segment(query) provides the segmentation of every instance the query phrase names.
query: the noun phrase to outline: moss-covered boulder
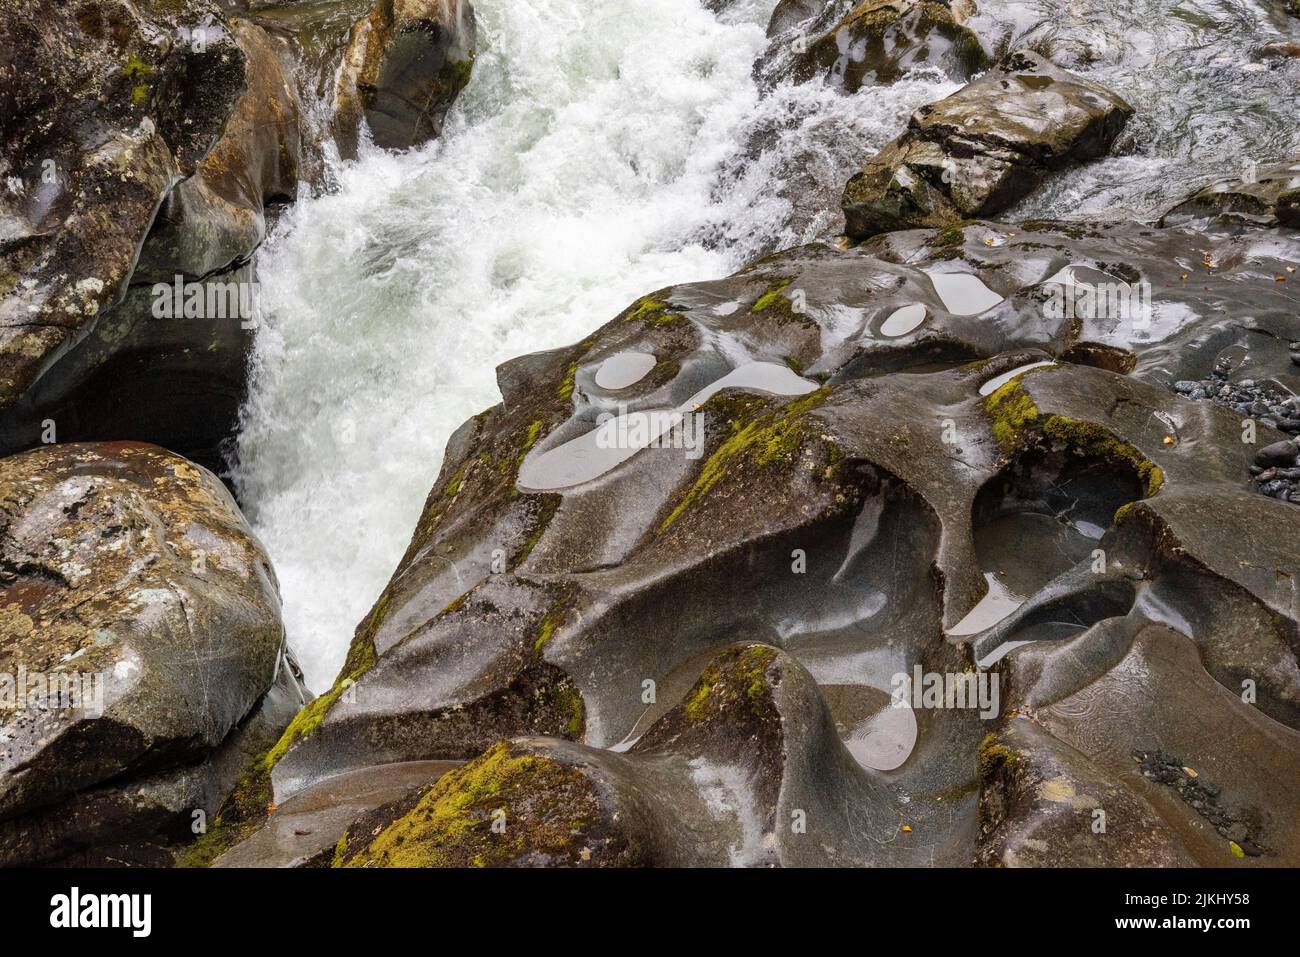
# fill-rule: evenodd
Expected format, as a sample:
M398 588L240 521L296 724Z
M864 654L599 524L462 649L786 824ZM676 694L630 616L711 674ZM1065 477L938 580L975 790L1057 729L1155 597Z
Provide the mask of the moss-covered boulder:
M914 112L906 132L889 144L847 182L842 201L848 236L859 240L884 231L921 227L945 227L969 218L996 215L1030 192L1054 169L1104 156L1134 110L1124 101L1096 83L1060 69L1035 54L1021 50L1003 59L992 71L945 99Z
M339 841L332 859L333 866L358 867L618 866L640 863L602 804L596 785L579 769L521 745L501 742L461 769L448 773L417 797L362 818L361 826L354 825ZM404 809L409 803L409 809L393 820L369 829L370 821Z
M376 0L368 14L353 25L338 76L335 94L335 132L343 155L355 155L359 125L364 120L377 146L394 149L417 146L439 135L445 114L470 77L475 50L475 19L469 0Z
M447 774L425 791L358 818L335 846L335 866L700 866L829 863L838 853L842 862L863 861L866 830L844 826L852 805L883 798L840 744L813 681L794 660L770 646L742 642L714 657L679 702L652 724L622 755L558 740L523 738L497 744L465 767ZM880 837L897 826L884 816L875 820Z
M0 855L11 861L25 849L36 859L141 837L139 819L149 820L157 844L187 836L198 811L209 815L253 751L265 748L303 702L303 690L285 646L276 581L268 560L225 488L211 473L153 445L116 443L53 446L0 460L0 758ZM40 846L54 832L65 840Z

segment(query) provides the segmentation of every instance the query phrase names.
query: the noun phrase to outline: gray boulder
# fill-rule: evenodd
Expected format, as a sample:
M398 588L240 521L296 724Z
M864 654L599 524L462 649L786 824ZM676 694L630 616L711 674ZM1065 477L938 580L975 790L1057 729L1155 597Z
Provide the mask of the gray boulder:
M210 815L253 751L267 748L304 702L305 693L285 645L277 585L268 560L225 488L211 473L161 449L138 443L56 445L0 460L0 687L0 772L0 859L26 862L146 837L160 846L189 837L196 810Z
M848 236L859 240L884 231L917 227L943 227L971 218L995 215L1029 193L1054 169L1104 156L1133 111L1124 101L1097 84L1059 69L1035 54L1023 51L1008 56L987 74L946 99L921 108L912 116L908 128L847 182L842 201Z

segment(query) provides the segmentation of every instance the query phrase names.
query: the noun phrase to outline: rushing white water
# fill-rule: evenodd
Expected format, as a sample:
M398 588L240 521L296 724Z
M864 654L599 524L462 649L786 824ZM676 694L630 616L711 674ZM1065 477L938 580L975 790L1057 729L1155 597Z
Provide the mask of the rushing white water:
M271 553L281 584L287 628L313 690L331 683L354 629L385 585L409 539L451 433L465 419L499 400L493 368L507 358L576 341L611 318L636 296L670 283L719 277L737 269L750 250L784 241L785 219L764 203L761 180L722 190L720 174L747 146L746 125L764 114L750 73L774 0L749 0L716 17L692 0L476 0L480 55L440 142L404 155L367 151L359 162L335 169L338 191L297 204L258 256L262 316L253 385L239 446L238 486L251 521ZM854 155L882 146L916 106L949 92L952 85L920 81L852 99L811 88L771 101L787 114L801 95L847 125L871 123L866 135L845 143ZM728 244L719 231L745 240Z

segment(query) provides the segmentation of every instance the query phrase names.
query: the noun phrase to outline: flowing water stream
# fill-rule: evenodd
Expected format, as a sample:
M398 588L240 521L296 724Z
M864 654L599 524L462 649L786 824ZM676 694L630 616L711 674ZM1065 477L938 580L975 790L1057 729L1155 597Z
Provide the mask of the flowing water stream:
M507 358L576 341L607 321L637 296L672 283L726 276L756 254L836 232L838 191L854 169L902 129L910 112L957 89L948 79L923 73L848 97L816 83L760 94L750 74L775 0L739 0L720 16L689 0L476 0L480 54L440 141L400 156L366 149L358 162L334 165L335 192L296 204L258 254L261 308L253 386L239 443L236 480L250 518L276 563L289 635L314 691L330 684L357 624L381 591L408 541L453 429L498 399L493 368ZM1103 52L1091 69L1140 109L1126 154L1059 177L1024 204L1019 216L1156 210L1211 177L1239 172L1244 156L1262 163L1296 154L1296 61L1255 61L1252 47L1298 30L1270 8L1241 1L1097 0ZM1055 16L1049 3L986 0L984 13L1025 30ZM800 216L792 202L827 203L831 208ZM796 174L806 183L792 196L776 187Z

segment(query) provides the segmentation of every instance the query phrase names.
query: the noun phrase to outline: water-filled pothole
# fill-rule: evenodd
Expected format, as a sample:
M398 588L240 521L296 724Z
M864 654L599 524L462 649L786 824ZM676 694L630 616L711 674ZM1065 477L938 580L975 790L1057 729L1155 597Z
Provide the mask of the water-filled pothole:
M1091 556L1121 506L1142 496L1143 488L1136 474L1108 460L1082 456L1071 451L1034 449L1022 454L980 490L973 504L972 519L977 559L990 588L985 596L948 634L955 637L977 634L999 623L1053 579ZM1070 629L1061 628L1058 633L1017 636L1025 641L1062 636Z
M653 369L657 361L654 355L648 353L633 351L624 351L611 356L601 364L595 375L595 385L603 390L616 391L628 388L640 381Z

